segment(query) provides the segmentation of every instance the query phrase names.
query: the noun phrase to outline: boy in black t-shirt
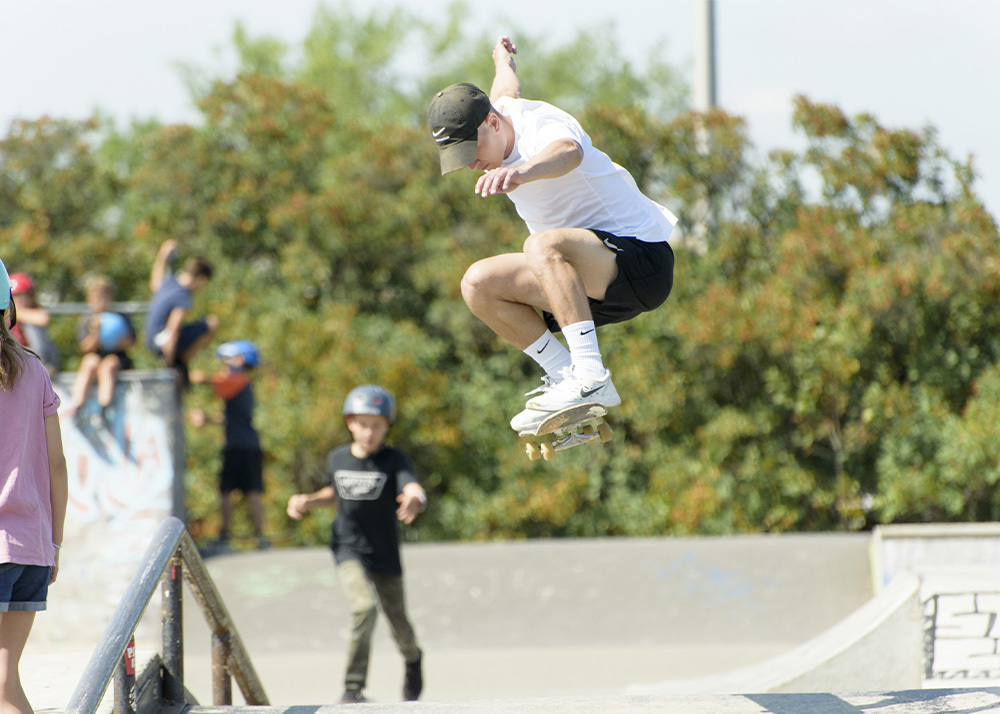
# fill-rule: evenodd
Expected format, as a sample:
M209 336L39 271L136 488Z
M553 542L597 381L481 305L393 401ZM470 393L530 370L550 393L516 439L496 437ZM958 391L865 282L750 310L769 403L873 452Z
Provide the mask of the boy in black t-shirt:
M422 654L406 613L397 520L410 524L426 507L426 494L416 479L408 457L402 452L383 443L395 415L395 403L391 394L377 385L363 385L349 392L343 410L353 442L330 451L327 461L327 484L313 494L295 494L289 500L286 513L297 521L315 507L337 507L337 513L332 526L331 546L337 566L338 577L352 605L352 633L349 645L343 702L365 702L362 691L366 683L371 641L377 613L375 598L389 622L391 633L406 662L403 696L404 700L417 700L422 690Z

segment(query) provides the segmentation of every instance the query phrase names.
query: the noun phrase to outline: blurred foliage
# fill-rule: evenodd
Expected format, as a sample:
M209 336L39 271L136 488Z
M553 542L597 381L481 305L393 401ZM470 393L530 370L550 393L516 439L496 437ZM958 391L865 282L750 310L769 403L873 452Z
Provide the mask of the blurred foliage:
M447 22L433 29L397 11L356 17L346 6L320 8L300 55L271 38L252 38L237 27L238 73L227 77L188 67L187 76L203 119L197 126L39 120L14 122L0 142L0 242L7 265L33 274L46 301L81 301L83 275L98 270L113 276L120 299L147 300L148 271L160 242L175 237L185 254L204 253L216 264L215 279L196 299L196 310L221 317L220 341L247 338L259 343L266 363L257 373L258 423L266 447L267 525L279 543L325 543L330 513L292 524L283 513L289 494L319 487L326 452L349 437L340 414L343 397L357 383L378 382L395 393L401 409L389 439L412 455L432 507L406 534L419 539L678 534L865 528L883 522L998 519L1000 451L993 433L1000 418L1000 268L997 227L974 193L972 166L945 155L932 132L884 128L876 120L796 98L792 121L809 142L803 153L779 152L754 165L743 121L718 110L701 115L683 112L684 89L671 69L654 61L644 75L586 33L563 47L516 35L525 92L575 111L597 144L633 173L643 190L678 213L680 233L708 220L708 244L678 240L675 291L663 308L599 335L625 404L611 417L618 435L610 445L568 451L552 463L528 462L506 424L538 377L537 368L472 317L458 294L461 275L476 258L520 248L525 230L508 201L476 198L470 174L439 176L437 153L422 124L427 97L443 84L467 80L489 85L493 37L466 40L464 6L454 5ZM221 433L209 427L188 433L188 512L206 538L217 528L215 488ZM67 368L75 368L71 320L55 321ZM186 404L218 412L222 404L195 388ZM138 367L155 366L151 356L137 349ZM210 350L194 366L214 369ZM703 196L709 197L709 215L696 214ZM433 68L427 76L411 76L413 66ZM697 150L703 132L711 151Z

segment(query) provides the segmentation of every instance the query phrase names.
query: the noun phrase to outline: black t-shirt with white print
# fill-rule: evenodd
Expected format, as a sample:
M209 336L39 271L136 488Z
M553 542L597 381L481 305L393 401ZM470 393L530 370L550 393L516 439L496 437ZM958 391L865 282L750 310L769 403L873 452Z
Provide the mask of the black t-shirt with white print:
M358 560L368 570L382 574L403 575L399 553L399 536L396 512L396 498L402 491L405 484L417 481L408 457L402 452L392 447L383 446L375 453L361 460L352 454L349 444L330 451L327 460L327 484L334 488L338 502L337 514L332 525L331 549L338 564L350 559Z

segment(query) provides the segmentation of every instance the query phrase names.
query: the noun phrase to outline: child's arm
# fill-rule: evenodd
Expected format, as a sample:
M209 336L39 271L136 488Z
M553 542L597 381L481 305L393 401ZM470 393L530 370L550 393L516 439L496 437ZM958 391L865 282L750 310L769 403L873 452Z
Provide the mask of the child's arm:
M296 494L290 497L286 510L287 514L292 518L296 520L301 520L304 515L315 508L326 507L332 507L336 505L336 495L333 486L328 485L311 494Z
M406 524L411 524L416 518L426 508L427 498L424 489L417 482L411 482L404 485L402 492L397 496L396 500L399 505L396 511L397 518Z
M153 268L151 272L149 285L151 292L155 294L161 287L166 270L166 267L171 255L177 248L178 244L176 240L169 239L162 244L155 259Z
M79 347L82 354L88 354L98 351L100 344L99 334L100 326L100 317L101 313L95 313L86 319L86 333L81 326L79 335Z
M45 418L45 431L49 465L50 487L50 496L52 516L52 544L61 547L64 535L64 526L68 496L68 483L67 468L62 443L60 423L58 414L53 414ZM54 583L58 574L60 548L56 548L56 554L55 564L50 575L49 584Z
M17 315L18 323L20 323L42 327L47 327L50 322L50 315L46 309L39 307L18 306L17 311Z
M196 428L200 428L209 423L220 425L224 423L225 419L224 415L220 413L215 413L210 416L206 414L205 410L198 408L190 408L187 413L189 423Z

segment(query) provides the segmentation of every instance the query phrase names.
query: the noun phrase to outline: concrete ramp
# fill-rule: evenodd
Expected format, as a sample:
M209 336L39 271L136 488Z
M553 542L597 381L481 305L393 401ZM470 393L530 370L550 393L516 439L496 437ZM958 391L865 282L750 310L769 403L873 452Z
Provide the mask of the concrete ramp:
M155 530L167 515L183 516L183 432L178 400L171 370L121 372L113 402L103 415L92 393L75 417L61 417L64 453L67 457L69 492L64 544L58 580L49 591L48 609L36 618L28 649L48 652L78 650L83 642L93 647L100 639ZM69 403L75 373L61 373L53 384L64 405ZM151 607L138 638L148 632L154 642L159 638L158 613Z
M829 692L863 690L895 690L922 687L923 653L922 613L919 578L903 573L878 595L839 623L794 649L760 663L717 675L653 684L630 686L627 691L631 694L650 695L714 693Z

